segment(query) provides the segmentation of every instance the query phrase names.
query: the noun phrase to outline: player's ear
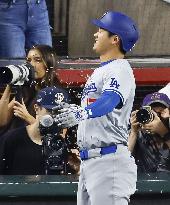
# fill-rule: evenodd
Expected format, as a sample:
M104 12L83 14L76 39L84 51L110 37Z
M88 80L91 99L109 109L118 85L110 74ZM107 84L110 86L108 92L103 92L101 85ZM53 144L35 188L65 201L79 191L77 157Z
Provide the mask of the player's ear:
M115 35L114 34L111 38L111 44L115 47L120 47L120 40L119 36Z
M115 35L113 35L112 38L112 44L116 44L120 42L120 40L119 36Z

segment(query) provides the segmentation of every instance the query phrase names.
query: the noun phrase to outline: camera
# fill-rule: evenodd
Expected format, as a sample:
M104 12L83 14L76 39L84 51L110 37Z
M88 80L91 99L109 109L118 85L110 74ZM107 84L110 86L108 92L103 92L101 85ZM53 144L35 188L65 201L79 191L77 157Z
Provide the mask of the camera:
M66 149L65 145L64 140L60 135L56 135L54 136L47 134L49 135L44 136L42 140L43 144L43 147L42 152L44 157L45 173L48 174L60 174L64 172L65 172L66 158Z
M154 120L154 115L151 110L151 107L149 106L145 106L141 108L140 108L138 112L136 114L136 118L138 122L142 124L146 124Z
M40 135L41 134L43 136L48 134L55 135L55 134L60 132L61 130L55 122L52 116L48 114L43 116L42 116L39 122Z
M0 83L1 85L5 84L20 85L28 85L32 84L32 83L34 79L34 69L32 65L28 63L24 63L26 64L16 65L9 65L5 67L0 67Z
M76 130L78 129L68 129L67 132L66 136L63 138L60 133L64 130L56 124L54 118L49 114L46 115L42 116L39 122L39 125L40 133L42 137L42 142L43 148L42 150L44 158L45 168L45 173L48 174L59 174L76 173L76 170L78 170L79 164L79 160L71 151L71 149L77 149L78 147L76 141Z
M42 135L42 143L43 147L42 152L44 157L45 169L45 173L48 174L59 174L65 170L65 145L63 138L60 136L61 128L59 128L52 117L52 116L47 114L47 115L42 116L39 122L39 126L41 137Z

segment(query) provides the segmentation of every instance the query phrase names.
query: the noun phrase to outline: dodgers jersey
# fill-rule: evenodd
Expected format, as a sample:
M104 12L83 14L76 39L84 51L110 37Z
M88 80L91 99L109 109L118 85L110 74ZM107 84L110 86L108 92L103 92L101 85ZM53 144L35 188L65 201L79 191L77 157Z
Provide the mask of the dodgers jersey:
M85 107L94 102L99 98L104 91L108 91L115 92L119 95L122 103L122 108L118 109L114 108L112 112L100 117L92 118L81 121L78 126L77 137L77 142L81 150L82 149L92 149L98 147L103 147L111 145L115 143L127 142L128 138L128 127L130 115L132 108L135 94L135 90L136 86L132 68L126 59L118 59L96 69L88 80L83 90L81 102L81 106Z

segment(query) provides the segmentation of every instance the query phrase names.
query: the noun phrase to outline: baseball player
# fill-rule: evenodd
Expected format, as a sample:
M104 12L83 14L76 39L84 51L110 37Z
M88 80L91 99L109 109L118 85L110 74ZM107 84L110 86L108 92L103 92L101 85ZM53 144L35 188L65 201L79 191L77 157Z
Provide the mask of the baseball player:
M129 17L119 12L108 11L99 19L93 20L93 23L98 27L98 31L94 34L95 40L93 50L100 55L101 64L93 73L87 82L82 93L81 106L61 104L62 109L60 110L61 114L57 115L55 120L63 127L70 127L78 124L77 140L80 150L81 162L77 204L80 205L128 205L130 195L134 193L136 189L136 165L134 159L130 154L127 147L128 129L127 129L134 99L135 91L135 80L133 74L132 69L127 60L124 59L125 53L129 51L133 48L139 37L138 30L133 20Z

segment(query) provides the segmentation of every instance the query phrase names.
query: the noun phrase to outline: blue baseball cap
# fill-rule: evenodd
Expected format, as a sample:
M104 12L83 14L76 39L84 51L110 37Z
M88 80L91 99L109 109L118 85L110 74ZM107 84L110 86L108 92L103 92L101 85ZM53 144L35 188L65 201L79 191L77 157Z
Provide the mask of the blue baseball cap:
M38 93L38 94L36 98L36 103L40 106L50 110L56 106L60 104L57 103L61 102L64 102L69 103L69 96L67 92L67 91L62 88L54 87L47 87L43 89L41 89Z
M99 19L93 19L92 22L95 25L112 33L117 35L121 38L122 44L124 51L128 51L132 49L139 38L139 31L137 27L135 22L128 16L120 12L112 11L108 11Z
M148 106L155 103L159 103L167 107L168 109L170 106L170 100L167 95L163 93L156 92L151 94L146 95L146 96L143 101L142 106Z

